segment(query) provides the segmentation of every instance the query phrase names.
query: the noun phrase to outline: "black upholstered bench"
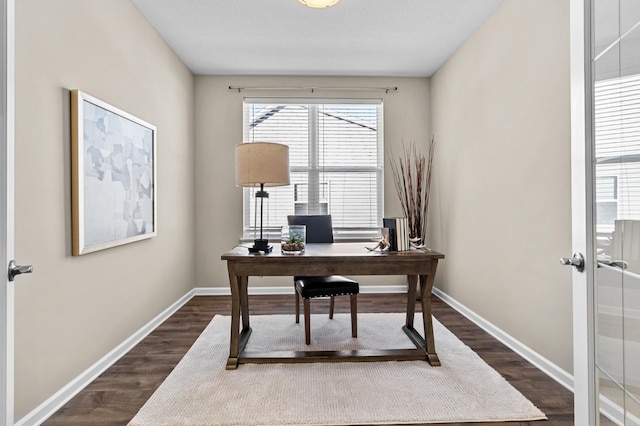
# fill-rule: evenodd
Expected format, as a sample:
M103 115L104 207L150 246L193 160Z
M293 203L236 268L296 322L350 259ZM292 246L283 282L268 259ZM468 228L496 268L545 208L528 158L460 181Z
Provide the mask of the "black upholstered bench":
M294 277L294 282L296 297L296 323L299 323L299 299L301 295L304 300L305 330L306 345L310 344L310 318L309 299L320 297L330 297L330 313L329 318L333 319L334 305L334 296L351 295L351 314L352 336L357 338L357 295L359 291L359 283L343 276L333 275L331 276L314 276ZM288 225L304 225L306 229L306 243L334 243L331 215L293 215L288 217Z
M299 307L300 303L298 298L302 297L304 301L305 335L306 345L310 344L310 298L330 297L330 305L329 318L332 319L334 312L334 296L349 295L350 297L351 323L352 337L357 337L357 295L359 292L359 284L355 281L342 276L333 275L331 276L316 276L294 277L296 296L296 323L299 323L300 310Z

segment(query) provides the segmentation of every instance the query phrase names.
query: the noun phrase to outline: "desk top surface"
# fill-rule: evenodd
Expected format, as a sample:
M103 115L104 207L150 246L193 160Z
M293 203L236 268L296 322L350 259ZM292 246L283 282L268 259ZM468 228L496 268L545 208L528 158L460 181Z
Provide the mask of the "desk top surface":
M250 253L248 249L252 244L250 243L237 246L221 256L221 260L238 260L256 258L272 258L284 261L295 261L296 258L300 259L309 258L317 259L324 258L328 259L345 258L365 258L370 259L376 257L431 260L445 258L444 254L430 249L412 249L407 251L393 252L368 251L366 246L374 246L365 242L335 243L330 244L308 243L303 254L282 254L280 244L273 244L273 251L267 254L257 253Z

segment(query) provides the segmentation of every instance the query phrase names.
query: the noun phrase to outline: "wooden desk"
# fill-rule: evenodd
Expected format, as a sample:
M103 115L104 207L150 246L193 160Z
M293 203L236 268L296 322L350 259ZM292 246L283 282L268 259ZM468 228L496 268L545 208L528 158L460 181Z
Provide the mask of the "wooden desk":
M427 360L433 366L441 365L435 350L431 310L431 294L438 261L444 258L443 254L429 250L414 250L389 253L369 252L363 243L336 243L332 244L307 244L304 255L282 255L278 244L274 246L273 252L265 255L249 253L247 247L239 246L221 256L227 263L232 299L230 351L226 369L235 369L243 363L373 361L400 360ZM406 275L408 282L406 321L403 329L417 349L359 350L353 351L292 351L252 352L244 350L251 333L249 318L248 276L291 276L296 275L316 276L337 275ZM424 338L413 328L418 280L423 314ZM240 319L242 315L242 330L240 330Z

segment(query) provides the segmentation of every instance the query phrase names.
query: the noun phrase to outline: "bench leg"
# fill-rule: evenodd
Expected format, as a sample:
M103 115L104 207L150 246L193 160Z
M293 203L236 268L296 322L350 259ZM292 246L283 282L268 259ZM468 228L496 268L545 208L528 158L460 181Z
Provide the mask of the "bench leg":
M351 296L350 294L351 310L351 321L352 333L352 337L357 337L357 294L352 294Z
M330 300L329 318L329 319L333 319L335 302L335 297L331 295Z
M307 345L310 345L310 299L306 298L304 300L304 307L305 329L305 340Z

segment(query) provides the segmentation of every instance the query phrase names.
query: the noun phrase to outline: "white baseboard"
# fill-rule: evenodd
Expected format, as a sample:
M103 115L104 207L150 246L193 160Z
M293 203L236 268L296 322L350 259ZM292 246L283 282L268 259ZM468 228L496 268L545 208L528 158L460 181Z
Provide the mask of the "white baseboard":
M574 388L574 383L573 376L544 357L480 316L463 305L439 289L434 287L433 293L454 309L473 322L485 331L501 342L570 391L573 392Z
M628 412L625 414L624 410L617 404L606 397L600 395L600 409L601 413L605 415L608 419L620 426L640 426L640 418Z
M36 426L41 424L75 396L134 347L161 324L172 315L194 296L194 289L190 291L133 334L94 364L58 391L25 416L15 423L15 426Z
M386 294L393 293L407 293L407 285L386 285L384 286L360 286L360 293L367 294L378 294L382 293Z
M264 287L249 287L249 295L275 295L294 294L294 289L293 284L290 286ZM406 293L407 290L406 285L387 285L385 286L360 286L360 293L367 294L377 294L382 293L386 294L391 293ZM230 288L226 286L224 287L195 287L194 292L194 296L215 296L230 295Z
M621 426L640 426L640 418L628 412L624 413L620 406L601 396L600 401L601 412L608 418L614 422Z
M289 286L267 287L249 287L249 295L265 295L294 294L294 290L293 285ZM231 295L229 285L224 287L198 287L194 288L194 296L227 296Z

